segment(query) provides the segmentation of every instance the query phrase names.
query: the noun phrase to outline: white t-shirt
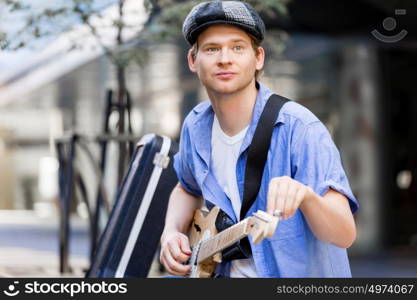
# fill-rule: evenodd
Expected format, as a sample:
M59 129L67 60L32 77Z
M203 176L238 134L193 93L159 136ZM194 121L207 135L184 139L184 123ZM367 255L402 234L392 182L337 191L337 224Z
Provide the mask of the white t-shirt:
M231 137L224 133L220 126L217 118L215 115L212 130L212 137L211 144L212 150L211 154L212 164L212 168L216 179L223 190L230 200L238 221L240 217L241 201L237 184L236 173L236 165L240 149L247 130L249 126L244 129L237 134ZM248 259L232 260L230 277L257 277L256 268L252 257Z

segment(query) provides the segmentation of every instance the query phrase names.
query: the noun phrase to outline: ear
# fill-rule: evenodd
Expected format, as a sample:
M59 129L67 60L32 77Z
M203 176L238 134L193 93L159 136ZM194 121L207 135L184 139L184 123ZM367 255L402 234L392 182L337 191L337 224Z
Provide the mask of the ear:
M260 70L262 69L264 65L265 55L265 51L263 47L258 47L258 55L256 57L256 70Z
M187 58L190 71L196 73L197 71L196 65L195 64L195 60L192 54L192 50L191 49L188 51Z

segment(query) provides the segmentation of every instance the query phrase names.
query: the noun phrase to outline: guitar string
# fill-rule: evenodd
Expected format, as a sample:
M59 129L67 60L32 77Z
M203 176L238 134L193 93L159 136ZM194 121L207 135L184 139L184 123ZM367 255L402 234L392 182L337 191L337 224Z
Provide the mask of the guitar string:
M214 236L202 242L200 247L199 256L197 260L200 262L204 260L222 250L232 245L236 241L246 236L247 234L246 230L247 220L242 222L234 225L225 230L220 232Z

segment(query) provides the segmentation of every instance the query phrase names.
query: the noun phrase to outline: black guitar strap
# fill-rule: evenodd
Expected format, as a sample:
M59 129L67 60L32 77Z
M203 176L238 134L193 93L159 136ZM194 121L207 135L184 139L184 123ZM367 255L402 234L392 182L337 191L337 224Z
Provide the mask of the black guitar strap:
M263 173L265 166L273 130L278 115L283 105L290 100L278 95L272 94L268 100L261 115L251 143L248 149L248 154L245 172L243 200L240 215L240 220L244 219L247 213L257 197L261 185ZM239 241L222 252L222 260L227 261L235 259L248 258L251 256L251 250L249 240L245 238ZM233 221L221 210L216 221L216 226L219 231L233 225Z
M279 112L284 104L290 100L278 95L272 94L268 100L261 115L250 146L249 145L245 174L244 189L242 207L241 205L240 219L243 220L258 195L262 180L263 173L266 162L271 140L273 129Z

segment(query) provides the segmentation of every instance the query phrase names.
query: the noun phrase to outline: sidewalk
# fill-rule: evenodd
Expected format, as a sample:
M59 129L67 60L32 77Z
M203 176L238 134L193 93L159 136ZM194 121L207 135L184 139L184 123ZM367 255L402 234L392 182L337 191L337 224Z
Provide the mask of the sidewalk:
M88 267L88 262L84 257L70 258L70 264L74 273L64 274L59 273L59 256L50 252L30 249L18 248L0 248L0 277L78 277L84 277L84 269Z
M35 212L31 211L0 211L0 277L79 277L83 278L89 265L89 247L88 226L87 221L78 217L71 217L71 224L70 242L69 253L69 264L72 269L72 273L64 274L59 273L59 221L57 217L52 217L44 218L37 216ZM165 274L160 273L158 259L156 256L151 268L148 277L160 277Z
M70 254L70 265L74 271L70 274L60 274L59 269L59 221L57 217L48 217L44 218L37 216L35 212L31 211L0 211L0 277L84 277L84 270L89 266L88 257L89 249L87 231L87 221L76 217L71 219Z

